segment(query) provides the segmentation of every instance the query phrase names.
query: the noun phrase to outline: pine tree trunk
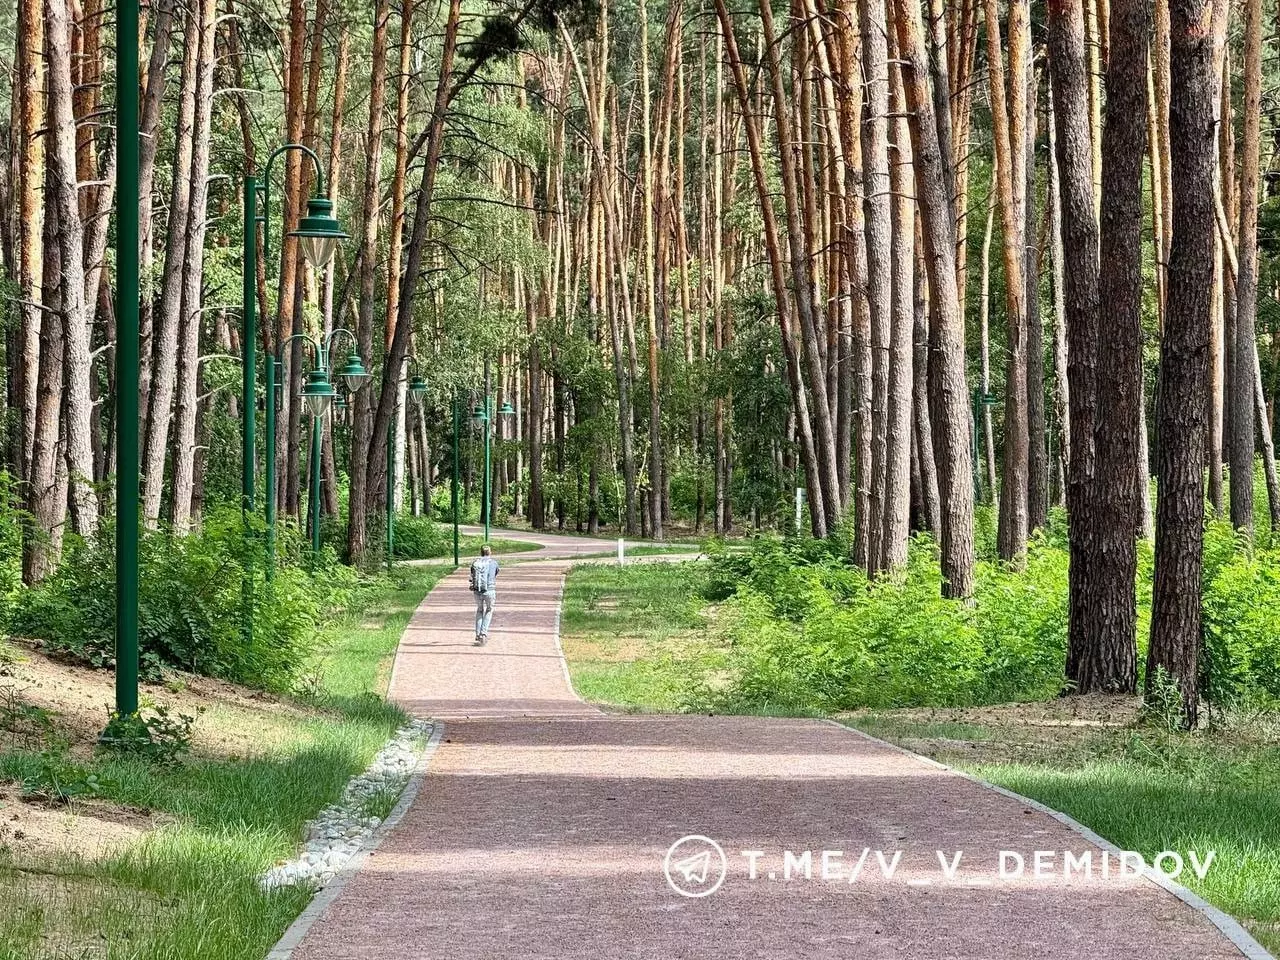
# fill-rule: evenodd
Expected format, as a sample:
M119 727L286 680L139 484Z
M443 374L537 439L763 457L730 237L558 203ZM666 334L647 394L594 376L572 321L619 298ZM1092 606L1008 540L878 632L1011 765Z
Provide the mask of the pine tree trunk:
M361 225L358 307L356 332L360 356L373 357L375 296L381 174L382 138L385 102L387 35L390 6L388 0L378 0L374 10L374 26L371 57L372 69L366 145L368 150L362 194L360 220ZM366 547L368 504L371 489L377 484L370 482L371 464L374 460L373 389L368 386L357 393L351 409L352 427L348 506L347 553L350 562L357 563L363 558ZM384 366L383 376L395 378L397 373Z
M48 0L46 8L47 79L50 138L49 159L53 191L46 195L46 204L56 206L59 227L57 233L61 263L61 291L59 299L65 344L65 429L64 434L73 529L82 536L92 536L97 533L98 511L91 432L92 402L90 382L92 372L91 315L85 300L86 287L83 254L83 229L77 185L76 143L71 74L71 23L67 0Z
M765 242L793 405L796 414L798 439L804 467L806 491L809 497L811 531L816 538L825 538L828 532L823 486L809 415L809 403L794 339L788 290L783 271L783 255L768 182L758 115L749 90L730 15L724 0L716 0L716 8L727 55L744 120L757 196L760 200L765 230Z
M1198 713L1198 664L1201 641L1201 595L1204 504L1204 438L1207 416L1208 316L1213 263L1213 181L1214 171L1212 38L1208 29L1209 0L1170 0L1171 71L1170 130L1172 179L1180 185L1173 206L1173 246L1170 254L1168 304L1161 350L1161 401L1158 406L1160 443L1157 450L1158 497L1151 635L1146 676L1147 696L1158 694L1162 674L1179 684L1185 724L1194 726Z
M19 378L15 391L18 413L16 462L18 479L24 480L31 476L33 451L38 413L39 379L37 375L41 357L43 282L42 245L44 209L40 201L44 178L44 138L36 134L44 125L43 80L43 54L44 50L42 0L18 0L18 20L16 96L18 100L19 121L17 126L18 216L18 295L21 300L17 341L20 352L16 368Z
M991 389L990 356L990 254L998 192L998 161L993 161L991 184L987 207L987 215L983 238L980 274L980 387L983 397L981 414L982 422L974 427L982 430L982 447L986 485L985 495L990 504L998 502L992 406L984 401ZM975 490L975 495L981 497L982 493Z
M929 404L928 370L929 350L929 302L921 218L917 207L915 248L917 252L915 275L915 307L913 331L912 398L914 469L920 476L920 497L924 526L937 544L941 542L941 510L937 470L932 438L933 434Z
M915 167L916 195L920 211L932 306L929 367L932 415L942 517L941 561L944 596L969 598L974 587L973 483L964 350L964 318L960 313L956 289L954 228L928 83L927 62L918 8L906 0L897 0L894 8L900 55L903 62Z
M997 0L985 0L989 71L995 147L1006 300L1006 372L1004 406L1003 457L999 510L998 551L1002 560L1021 564L1027 545L1028 440L1026 406L1026 289L1023 273L1025 253L1025 100L1029 35L1027 0L1012 0L1009 4L1009 92L1006 96Z
M58 211L56 207L47 210L43 221L42 286L45 311L41 317L38 366L34 380L38 391L33 420L33 447L26 491L27 526L23 547L23 580L29 584L37 583L53 571L59 560L66 513L65 477L63 451L60 437L65 341L59 300L63 286L57 232L59 228ZM51 196L53 188L52 162L45 166L44 190Z
M1028 527L1032 532L1046 527L1048 516L1048 447L1045 412L1045 398L1044 335L1040 296L1040 274L1047 237L1042 229L1038 244L1028 243L1025 252L1027 304L1027 409L1028 431ZM1039 75L1036 71L1031 83L1027 100L1025 222L1028 227L1036 222L1035 199L1035 169Z
M913 199L912 154L901 70L896 63L891 70L891 93L896 161L891 170L893 197L893 301L891 337L885 348L887 372L887 425L885 441L885 496L880 555L877 562L878 569L893 571L906 565L910 518L910 454L912 423L912 349L916 304L915 267L916 206Z
M889 74L885 0L858 0L866 116L861 125L867 260L867 294L869 321L864 331L860 320L855 326L855 407L859 413L855 467L855 535L852 559L869 571L874 569L879 559L873 555L872 544L879 538L871 533L884 522L878 499L873 497L877 459L875 447L876 367L876 345L887 345L891 337L894 309L892 230L893 202L888 152Z
M1069 520L1069 545L1073 562L1069 574L1069 612L1066 680L1077 684L1090 642L1090 612L1096 608L1096 581L1087 574L1087 558L1094 556L1096 527L1093 522L1095 451L1094 426L1097 415L1097 380L1099 303L1098 280L1098 228L1095 213L1093 162L1083 6L1080 0L1073 0L1049 7L1049 45L1063 252L1063 293L1068 365L1066 381L1069 385L1069 454L1066 497Z
M1243 133L1241 157L1235 323L1235 336L1232 348L1234 381L1229 384L1231 403L1229 457L1230 516L1232 527L1252 537L1254 522L1253 486L1255 455L1254 374L1258 288L1258 264L1257 241L1261 106L1262 16L1261 0L1245 0Z
M179 339L177 393L174 421L172 505L171 511L173 529L178 535L187 532L190 525L195 478L195 452L199 406L198 402L200 333L203 323L201 304L204 273L204 243L206 232L211 113L214 89L213 76L215 68L215 0L200 0L198 28L199 49L196 84L196 103L192 153L189 215L182 281L182 306Z
M800 322L802 351L814 402L806 414L812 417L812 431L820 499L810 498L810 511L823 513L825 530L833 530L840 519L839 484L835 461L835 437L826 385L826 375L818 339L818 331L825 328L820 304L816 301L809 253L806 249L796 157L801 145L795 135L788 111L788 103L776 50L772 13L768 0L761 0L760 7L763 40L768 61L779 146L779 156L787 224L787 236L796 309Z
M176 388L178 342L183 308L183 266L187 249L186 237L190 224L191 178L196 105L199 26L191 13L187 15L184 32L184 51L179 90L179 101L165 243L165 256L159 304L155 316L153 362L151 366L150 396L146 405L146 425L142 457L142 499L144 522L154 527L160 517L173 404Z
M299 517L300 465L299 461L304 413L300 399L305 363L302 342L294 340L285 356L282 379L284 408L277 420L277 456L284 458L284 469L276 471L280 488L278 502L285 513ZM303 138L305 107L303 84L305 78L306 8L304 0L290 0L288 56L285 73L285 111L286 143L300 143ZM302 332L299 246L286 229L279 239L280 272L277 290L277 334L281 343L294 334ZM301 211L303 158L298 150L285 153L282 201L282 224L297 223Z
M1140 524L1138 477L1140 471L1142 252L1142 171L1147 131L1145 79L1149 13L1145 0L1112 0L1110 39L1112 58L1107 80L1108 114L1103 140L1103 188L1100 249L1097 379L1098 416L1094 428L1095 488L1091 511L1079 519L1093 527L1090 553L1076 557L1093 583L1093 599L1084 628L1088 638L1076 678L1078 692L1132 692L1136 687L1135 600L1136 552L1135 535Z
M1053 318L1054 419L1057 440L1055 504L1065 508L1071 446L1070 389L1068 373L1068 347L1066 323L1065 278L1065 256L1063 236L1061 189L1057 143L1056 96L1052 82L1049 87L1047 125L1049 133L1049 238L1051 259Z

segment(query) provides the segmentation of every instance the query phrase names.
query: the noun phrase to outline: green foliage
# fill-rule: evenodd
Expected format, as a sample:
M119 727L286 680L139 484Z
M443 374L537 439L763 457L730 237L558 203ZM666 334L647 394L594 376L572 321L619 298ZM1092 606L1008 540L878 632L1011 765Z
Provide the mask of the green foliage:
M92 771L91 767L79 761L71 754L69 745L65 738L54 738L49 744L39 751L24 756L25 761L18 776L23 796L36 797L58 803L66 803L78 797L98 795L101 791L102 785L97 774ZM12 775L13 770L6 770L7 774Z
M2 625L21 587L22 527L14 481L7 472L0 470L0 625Z
M1062 552L1042 542L1032 543L1026 572L1016 573L996 564L980 563L976 598L972 605L942 598L940 574L931 542L921 537L912 544L907 568L895 577L871 580L835 553L808 541L758 540L748 555L717 558L709 579L713 595L730 597L721 614L730 642L730 683L691 691L695 699L708 698L721 709L759 709L767 704L790 710L836 711L860 706L951 705L1053 696L1060 689L1066 634L1066 558Z
M764 704L829 711L859 707L954 706L1049 698L1061 690L1067 631L1068 561L1063 517L1056 513L1047 531L1032 541L1024 571L1014 571L999 562L979 561L974 599L967 603L941 598L939 572L931 542L921 537L912 544L908 569L893 577L871 581L846 561L840 547L808 540L760 539L748 553L717 555L707 578L707 598L727 601L721 616L730 641L731 685L693 686L690 702L727 709L758 709ZM1280 550L1245 549L1225 522L1207 526L1204 557L1204 653L1201 666L1203 696L1220 705L1280 698ZM1139 658L1145 657L1153 567L1150 546L1140 545L1137 589Z
M116 752L137 756L155 763L172 765L190 752L192 727L196 718L185 714L172 715L166 706L157 705L132 715L123 715L113 711L101 739L102 748Z
M399 559L415 559L445 556L452 551L452 528L437 523L427 516L402 515L396 519L395 526L394 549L395 557Z
M265 577L262 531L253 529L247 537L239 510L224 510L206 517L200 532L178 537L163 531L146 532L140 542L140 657L143 674L155 678L163 668L172 667L272 689L287 688L311 650L320 618L348 598L359 581L357 573L337 563L330 551L305 567L293 559L302 555L295 528L281 524L278 535L280 563L272 580ZM100 667L114 663L115 588L113 535L108 530L94 542L72 542L61 566L54 574L22 595L11 619L13 633L43 640L48 648ZM251 575L252 593L247 604L243 586L247 574ZM252 634L244 629L247 614L252 619Z
M1280 699L1280 582L1280 549L1241 550L1228 523L1221 521L1208 524L1205 546L1204 615L1204 649L1201 665L1203 693L1212 702L1228 702L1263 698Z

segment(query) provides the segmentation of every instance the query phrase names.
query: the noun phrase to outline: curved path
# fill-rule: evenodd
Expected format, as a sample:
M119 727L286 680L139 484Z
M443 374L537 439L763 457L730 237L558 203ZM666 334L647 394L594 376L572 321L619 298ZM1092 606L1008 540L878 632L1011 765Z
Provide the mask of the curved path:
M1183 958L1205 960L1267 956L1242 938L1239 948L1202 913L1142 877L1098 876L1104 852L1074 830L1027 803L826 721L775 718L614 716L579 701L568 681L558 642L560 592L571 555L608 549L612 541L540 536L551 559L503 568L491 642L484 649L471 646L471 601L463 571L444 578L426 599L403 635L390 695L415 715L444 719L443 738L413 804L355 875L300 920L291 960L495 960L506 957L568 960L807 957L867 960L1033 958ZM663 872L664 857L675 840L691 833L714 838L727 854L727 877L715 893L696 899L676 895ZM1063 851L1093 855L1094 877L1061 878ZM1000 850L1020 851L1027 865L1023 878L999 877ZM1054 875L1031 880L1034 851L1055 851ZM783 851L812 851L809 880L800 861L785 878ZM959 870L947 877L937 851L949 862L962 849ZM761 851L754 874L745 851Z

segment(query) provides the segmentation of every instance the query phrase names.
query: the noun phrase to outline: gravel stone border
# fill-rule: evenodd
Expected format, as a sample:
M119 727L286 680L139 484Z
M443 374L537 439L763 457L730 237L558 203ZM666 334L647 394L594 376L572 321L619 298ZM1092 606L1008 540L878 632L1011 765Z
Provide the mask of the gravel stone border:
M379 752L366 770L349 782L339 800L323 810L308 825L303 851L298 857L273 867L260 878L261 887L268 890L286 886L305 885L317 888L329 883L341 868L356 855L383 822L380 817L369 814L368 807L375 802L400 796L416 770L426 742L431 738L433 724L426 720L413 720L398 731Z

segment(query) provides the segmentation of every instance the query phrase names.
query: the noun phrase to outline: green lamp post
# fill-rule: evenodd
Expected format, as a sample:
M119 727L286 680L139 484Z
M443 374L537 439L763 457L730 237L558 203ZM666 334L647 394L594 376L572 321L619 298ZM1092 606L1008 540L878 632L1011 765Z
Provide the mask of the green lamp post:
M139 159L140 134L139 119L139 0L120 0L116 20L117 86L116 262L117 266L116 418L117 444L116 498L117 508L116 541L115 708L122 718L138 713L138 618L140 486L139 431L140 304L139 227L140 186Z
M387 433L387 451L385 501L385 541L386 565L389 573L392 569L394 558L395 520L395 462L394 437L396 418L392 417L388 422ZM428 383L420 374L412 376L407 387L408 398L415 404L420 403L428 390ZM411 370L415 368L419 362L416 357L408 357L407 362Z
M256 370L257 326L256 305L257 226L261 223L263 232L263 254L270 257L270 188L272 167L277 157L291 150L301 151L310 158L315 168L316 195L308 200L307 213L289 235L299 238L304 255L317 271L325 269L333 256L339 240L348 238L333 214L333 203L326 197L324 173L318 156L305 145L290 143L277 148L268 158L262 179L246 174L243 183L244 206L242 278L242 325L243 374L242 397L242 509L246 518L256 511ZM276 508L274 446L275 441L274 400L275 358L268 357L265 365L268 384L267 409L268 454L265 491L268 525L268 578L274 573L274 521ZM252 634L252 571L246 571L244 590L246 610L244 629ZM259 194L262 198L262 213L258 212Z
M276 508L274 495L276 471L275 419L276 415L277 372L282 366L283 350L296 339L311 347L316 360L315 365L308 373L301 395L313 419L309 479L309 524L313 552L318 554L320 549L319 494L321 445L323 437L323 419L338 395L329 375L332 346L340 334L351 339L352 349L346 363L338 371L350 393L356 393L370 376L356 351L357 341L354 333L345 328L337 328L326 337L318 340L307 334L295 334L279 344L276 355L267 364L266 415L267 448L266 465L266 486L268 493L266 504L268 576L273 575L275 558Z
M492 504L491 488L492 458L492 424L494 415L491 415L492 399L488 394L488 366L486 362L486 394L483 402L475 405L472 415L473 422L484 431L484 460L482 513L484 525L484 539L486 543L490 540ZM496 412L496 416L512 416L516 412L509 402L504 402Z
M453 528L453 555L455 568L460 565L459 536L459 497L460 463L459 451L461 414L459 401L455 395L451 403L452 423L452 468L451 501Z

